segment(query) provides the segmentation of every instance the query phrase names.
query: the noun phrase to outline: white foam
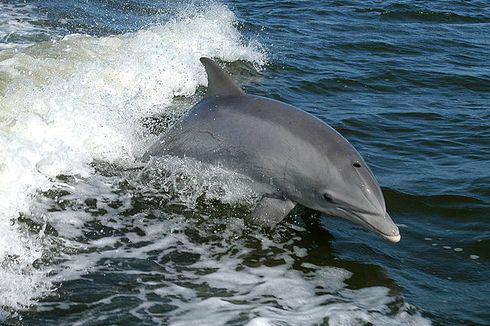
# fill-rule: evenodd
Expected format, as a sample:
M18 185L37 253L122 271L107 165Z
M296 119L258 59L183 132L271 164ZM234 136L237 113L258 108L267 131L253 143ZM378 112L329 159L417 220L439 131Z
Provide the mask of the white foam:
M45 212L46 218L61 233L57 238L66 241L58 248L61 252L52 266L56 279L68 287L70 280L90 279L91 275L103 272L110 281L122 274L125 281L134 274L134 279L130 281L132 288L138 289L137 293L112 293L91 303L88 307L104 305L114 306L115 311L105 311L109 315L117 312L117 301L130 295L136 302L128 312L140 320L151 318L173 325L214 325L239 320L250 325L266 325L289 324L294 325L332 323L342 325L358 325L368 323L375 325L425 325L430 324L408 305L397 308L390 307L398 298L390 294L387 287L375 287L351 290L345 283L353 274L342 268L318 265L304 261L300 268L294 267L297 259L295 245L310 234L308 230L281 226L276 231L277 239L273 241L256 227L246 226L241 218L211 218L205 221L201 218L167 213L158 218L151 218L149 213L160 211L148 206L147 211L133 213L128 216L122 213L134 208L131 201L125 200L134 190L121 190L118 186L122 176L107 177L96 175L76 181L64 187L65 194L58 199L70 204L65 211L47 211L48 205L56 206L56 201L39 198L30 210ZM158 265L150 269L107 268L136 260ZM97 198L97 202L91 211L106 210L104 215L95 216L88 210L86 199ZM37 307L38 311L48 311L63 304L47 302ZM76 215L85 225L77 225L63 219L68 215ZM157 312L162 302L174 307L162 315ZM105 228L112 230L128 229L121 235L99 232ZM89 312L79 324L94 322L95 316ZM121 199L116 209L110 205L114 199ZM83 236L84 234L98 232L98 236ZM65 298L69 307L76 304ZM255 257L256 261L251 264L246 262ZM137 226L140 232L130 231ZM274 266L267 265L276 260ZM155 295L162 299L155 301ZM86 292L87 300L91 294Z
M255 203L257 194L253 191L253 181L248 177L225 169L221 167L207 164L188 158L178 158L165 156L151 159L141 174L142 180L146 188L157 193L166 192L170 192L178 196L180 202L190 208L195 208L198 198L203 197L209 200L218 200L222 203L231 204L235 204L240 203L246 205L250 205Z
M22 309L47 293L56 281L67 287L71 280L89 279L92 273L124 273L125 279L134 276L132 287L138 291L131 294L139 303L127 311L139 320L161 322L163 317L171 325L215 325L238 320L249 325L312 324L330 323L341 325L371 324L379 325L404 324L423 325L429 323L407 305L397 309L388 306L399 298L389 294L388 288L349 289L345 283L352 273L340 268L303 263L300 270L294 265L297 257L306 257L307 252L295 246L305 229L296 226L281 231L294 230L294 236L282 238L280 226L272 239L255 229L249 229L240 217L196 218L166 211L164 216L156 203L149 212L124 214L133 208L133 196L145 196L143 184L135 193L118 185L124 179L135 180L130 172L110 178L96 173L90 163L96 160L115 163L128 169L152 140L141 126L144 118L160 112L172 115L174 96L194 94L198 86L205 84L205 72L198 60L200 56L218 57L226 61L245 60L261 65L265 59L263 52L255 45L244 42L236 28L235 16L224 5L211 5L204 11L188 10L171 22L132 34L99 38L82 35L72 35L55 42L39 44L19 52L0 53L0 269L1 305L11 309ZM248 203L253 194L241 176L227 174L223 183L224 170L177 159L169 160L162 158L149 172L164 172L157 186L177 190L180 203L192 208L200 196L232 204L237 201ZM149 271L107 267L137 260L160 267ZM39 302L36 310L71 309L72 301L54 302ZM26 212L31 221L40 225L39 232L33 232L15 221L19 212ZM121 294L111 294L85 305L88 309L120 299ZM155 295L176 308L163 315L149 311L160 304ZM107 317L89 313L81 317L78 324L88 324ZM39 190L59 191L60 195L35 196ZM49 265L34 268L34 264L47 257L52 259ZM73 177L66 182L56 178L61 173ZM127 313L118 306L107 314ZM265 260L278 261L274 266L266 265ZM89 207L87 200L96 200L95 207ZM158 202L159 196L150 192L151 199ZM185 255L185 264L178 263L180 255ZM49 235L53 227L58 235ZM252 265L246 261L256 259Z
M0 262L7 262L11 268L0 267L0 279L5 280L0 297L0 305L17 309L32 303L33 298L41 296L52 286L49 277L41 277L31 264L41 258L47 245L37 236L24 231L12 220L17 218L19 213L28 211L33 196L40 190L47 190L55 184L54 177L59 174L68 174L86 178L92 176L93 168L88 164L95 160L129 164L144 151L151 138L144 135L141 119L168 109L176 95L192 95L198 86L206 83L205 72L198 59L202 56L217 57L227 61L248 60L259 65L264 63L264 54L256 45L245 42L236 28L236 17L225 5L210 5L207 9L192 11L188 8L178 19L131 34L98 38L85 35L71 35L57 41L41 43L17 52L4 50L0 55ZM79 216L63 216L74 224L83 224Z

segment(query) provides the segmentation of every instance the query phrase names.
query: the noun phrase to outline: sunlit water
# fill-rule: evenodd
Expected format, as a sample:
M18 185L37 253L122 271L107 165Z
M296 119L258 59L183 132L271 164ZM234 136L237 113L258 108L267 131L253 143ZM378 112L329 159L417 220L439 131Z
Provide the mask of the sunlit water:
M15 325L107 324L238 325L364 325L485 324L489 323L490 155L490 8L485 1L449 2L369 1L365 2L253 1L204 2L128 1L3 1L0 9L0 321ZM390 213L399 225L403 239L398 245L388 243L358 226L298 207L280 226L269 232L243 221L256 199L248 178L214 166L168 157L143 163L140 158L151 143L203 96L207 77L198 59L202 56L218 58L248 92L286 101L328 122L352 142L368 161L382 185Z

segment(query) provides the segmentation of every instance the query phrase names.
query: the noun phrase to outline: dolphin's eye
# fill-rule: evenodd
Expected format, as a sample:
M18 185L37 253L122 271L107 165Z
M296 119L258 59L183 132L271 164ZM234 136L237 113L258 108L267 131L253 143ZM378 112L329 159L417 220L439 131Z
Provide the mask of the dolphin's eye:
M360 168L361 166L360 162L357 161L353 163L353 166L357 168Z
M323 195L324 199L328 201L329 202L333 202L333 199L329 194L325 193Z

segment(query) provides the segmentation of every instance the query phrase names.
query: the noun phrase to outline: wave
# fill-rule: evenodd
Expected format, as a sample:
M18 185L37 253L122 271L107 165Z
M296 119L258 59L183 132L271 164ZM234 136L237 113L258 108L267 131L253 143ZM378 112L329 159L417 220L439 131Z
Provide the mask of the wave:
M9 48L22 48L33 44L42 40L48 40L52 32L43 27L42 24L44 17L40 16L35 7L27 4L12 4L1 2L0 5L0 51Z
M389 21L398 21L418 23L435 23L458 24L484 24L490 22L490 17L467 15L463 15L451 12L444 11L424 10L389 10L380 13L381 19Z
M467 220L469 216L479 216L488 210L490 204L479 198L475 197L453 194L424 195L414 194L410 194L387 188L383 190L386 199L393 211L404 212L409 211L413 213L424 214L431 216L444 216L445 219L452 219L456 220L460 219Z
M236 16L225 5L213 4L204 9L186 8L167 23L131 33L114 36L100 37L78 34L69 35L57 40L42 42L21 50L8 49L0 52L0 198L0 287L5 291L0 298L0 305L9 309L19 309L33 303L35 298L45 295L52 287L49 271L33 267L50 249L48 241L43 237L44 228L36 233L29 232L15 221L21 212L26 212L38 192L47 191L58 183L56 177L61 174L88 178L93 172L92 161L98 160L129 165L144 152L147 144L153 139L144 128L142 121L149 116L185 109L173 106L175 97L190 97L199 86L206 84L205 72L198 59L202 56L215 57L225 61L246 60L259 66L265 63L266 57L259 43L244 40L238 29Z
M483 1L474 1L474 2L462 5L453 4L453 8L458 7L459 13L447 10L447 6L431 2L427 2L418 4L398 2L388 4L381 8L377 7L356 9L357 12L377 13L381 19L388 21L392 21L414 23L434 23L457 24L482 24L490 22L490 17L486 15L487 4Z
M64 179L65 184L36 201L32 207L33 211L49 212L49 225L45 229L45 233L61 232L56 238L65 242L62 246L54 247L61 251L50 265L55 270L55 279L64 283L61 292L63 303L52 300L41 301L38 306L39 316L33 316L51 324L75 322L93 323L99 315L93 313L94 308L112 320L131 320L135 323L155 319L167 324L186 324L199 323L205 325L223 324L237 320L251 325L265 323L283 323L302 324L307 321L319 324L327 322L357 324L361 323L407 325L426 325L430 323L388 287L380 286L375 282L367 281L360 286L352 286L353 273L344 268L363 264L350 262L346 267L330 256L333 252L324 241L322 230L317 238L308 230L297 225L280 225L274 231L273 239L258 226L246 224L241 216L185 208L194 206L196 196L209 195L234 202L237 194L242 198L248 196L237 193L237 180L231 180L218 168L204 169L202 164L179 159L154 162L157 168L141 173L153 181L127 184L117 176L105 176L98 174L84 180ZM168 198L175 186L178 190L176 195L185 197L180 212L175 201ZM369 273L386 277L381 269L372 268ZM42 224L40 217L30 216L32 223ZM160 179L154 172L164 172ZM161 188L154 192L150 189L154 186ZM220 203L216 210L224 208ZM319 252L313 255L310 250ZM132 188L139 185L142 189Z

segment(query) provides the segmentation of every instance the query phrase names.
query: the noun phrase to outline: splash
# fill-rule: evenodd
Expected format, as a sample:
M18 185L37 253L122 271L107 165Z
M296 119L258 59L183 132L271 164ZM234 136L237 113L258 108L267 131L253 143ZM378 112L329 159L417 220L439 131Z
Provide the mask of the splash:
M352 273L342 268L318 265L308 261L310 244L300 249L297 244L308 240L309 232L295 225L280 226L271 237L226 211L227 205L250 204L255 197L245 177L183 159L161 158L142 171L133 163L155 139L145 126L147 121L163 114L171 120L191 106L178 103L184 98L192 97L198 87L206 83L205 72L198 59L203 55L229 61L245 60L260 66L267 59L259 44L245 41L238 30L236 17L226 6L213 4L204 9L184 8L165 24L128 34L106 37L72 35L19 50L0 51L0 301L0 305L10 312L36 304L34 314L41 311L43 321L59 324L66 311L77 310L76 318L78 323L100 323L102 319L122 318L126 321L178 324L196 323L213 325L229 322L253 325L330 323L351 325L371 323L377 325L404 324L428 324L414 309L384 287L350 289L346 284ZM42 300L61 282L62 302L52 297ZM220 206L195 210L202 199L208 203L219 199ZM95 308L103 307L103 315L93 314ZM8 313L0 312L0 318L8 318Z
M151 139L141 125L144 118L171 110L175 96L191 96L198 86L206 84L205 72L198 59L202 56L216 57L226 61L246 60L259 65L265 63L265 56L258 44L247 43L240 34L234 14L225 5L212 5L204 9L186 10L166 23L133 33L99 38L86 35L69 35L59 40L39 43L20 51L6 50L0 52L0 199L0 292L0 306L17 309L33 304L35 299L44 296L53 286L47 271L32 267L52 248L42 233L33 235L16 222L19 215L27 211L36 195L57 186L56 176L63 174L83 178L90 177L94 172L90 163L96 160L130 165L146 148Z
M38 200L32 209L49 213L50 224L63 235L65 241L58 259L56 279L62 280L66 290L63 302L50 301L40 303L39 309L49 316L56 316L60 310L74 309L83 312L77 315L79 323L94 323L100 317L92 313L94 308L104 312L104 318L115 320L120 316L135 323L152 320L156 323L179 325L200 324L204 325L245 324L249 325L306 324L365 325L431 325L420 314L385 287L375 286L354 289L346 285L353 274L342 268L324 265L325 261L313 263L310 251L313 247L310 231L295 225L281 225L275 229L273 240L258 227L244 223L243 218L226 215L208 214L203 210L195 217L192 212L172 213L168 206L173 204L124 184L119 176L95 175L87 179L66 184L57 200ZM163 163L167 169L174 163L180 170L182 164L190 166L187 171L193 171L194 163L177 161ZM197 183L209 186L221 185L221 181L211 178ZM186 185L189 181L178 177L169 176L175 183L182 182ZM77 295L83 298L82 304L76 299ZM305 248L297 248L298 243L303 243ZM223 192L233 194L234 190L230 189ZM97 283L97 290L91 287Z

